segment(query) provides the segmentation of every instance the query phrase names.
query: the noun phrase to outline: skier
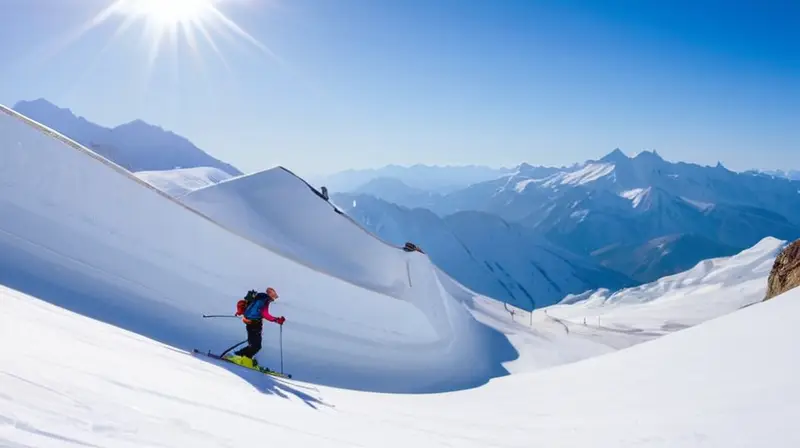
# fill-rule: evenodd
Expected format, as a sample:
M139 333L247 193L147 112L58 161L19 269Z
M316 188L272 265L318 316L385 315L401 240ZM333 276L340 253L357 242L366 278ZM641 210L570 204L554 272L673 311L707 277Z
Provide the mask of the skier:
M228 357L228 359L238 364L248 367L254 367L258 365L254 357L260 350L262 346L262 335L263 323L262 318L281 325L285 322L285 316L278 317L272 316L269 312L269 305L279 297L275 289L271 287L267 287L266 292L249 291L246 297L237 302L237 307L236 316L242 316L242 320L246 326L248 345Z

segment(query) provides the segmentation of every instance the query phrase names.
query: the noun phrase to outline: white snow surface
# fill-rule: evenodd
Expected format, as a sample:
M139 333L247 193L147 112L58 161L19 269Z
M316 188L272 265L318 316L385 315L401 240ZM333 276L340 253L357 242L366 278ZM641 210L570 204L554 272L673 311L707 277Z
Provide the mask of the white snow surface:
M181 204L122 169L71 142L45 134L9 110L0 113L0 242L0 283L76 311L184 349L196 348L221 350L245 338L243 324L236 318L203 319L202 314L233 314L235 302L249 290L274 286L282 296L270 311L288 317L284 330L284 355L292 358L295 377L343 387L381 391L436 391L474 386L507 372L501 363L517 356L509 342L498 333L476 322L463 305L443 290L436 271L426 256L396 250L393 258L359 259L359 263L397 266L394 297L357 286L358 270L347 281L307 267L312 264L289 260L230 231ZM265 347L258 356L264 366L278 363L278 325L266 325L264 331ZM324 233L329 223L317 221L308 238ZM300 205L304 198L285 196L284 201ZM296 232L309 230L298 225Z
M632 207L637 208L650 192L650 187L646 188L638 188L625 191L619 194L620 196L626 198L632 202Z
M181 202L269 248L297 259L307 260L322 270L353 281L360 286L399 298L405 297L413 283L411 260L415 257L372 236L334 206L315 193L313 189L301 179L282 167L279 167L249 175L241 176L192 192L181 198Z
M415 395L364 393L275 378L184 353L141 336L75 314L5 288L0 288L0 365L0 443L4 446L202 447L245 446L256 440L283 447L329 446L396 447L420 446L505 447L549 446L636 447L755 447L792 447L800 445L800 437L790 416L800 413L800 361L793 355L800 328L794 323L800 310L800 290L630 349L547 370L497 379L480 388L448 393Z
M140 171L133 174L162 191L174 197L180 197L192 191L218 183L231 178L231 175L217 168L211 167L194 167L160 171Z
M582 185L590 183L609 175L613 173L615 169L615 165L606 163L590 163L574 171L566 171L560 172L549 177L543 182L543 186L548 187L552 187L560 185Z
M695 325L761 301L765 297L767 279L777 255L787 243L773 238L765 238L755 246L731 257L704 260L688 271L665 277L654 282L614 292L603 289L565 298L560 304L548 308L547 314L568 323L642 336L648 339Z
M220 225L77 145L2 108L0 115L0 264L0 319L0 446L129 446L190 447L244 446L257 440L277 446L473 446L524 447L798 446L800 439L789 417L800 411L799 361L793 355L800 328L793 324L800 309L800 291L738 310L765 290L765 270L782 242L768 239L736 258L712 261L684 278L683 286L708 289L669 309L670 317L696 326L663 328L666 335L645 343L636 333L575 323L616 301L618 308L661 303L655 291L643 301L634 299L561 305L530 313L515 311L513 322L502 302L477 296L436 269L423 254L408 254L385 245L362 264L376 270L403 260L412 281L388 293L390 275L365 288L362 270L343 279L324 272L325 260L304 260L321 244L300 221L287 236L305 247L283 258L268 245ZM235 302L248 288L273 284L282 295L271 311L288 317L283 331L284 365L296 378L284 381L186 352L192 347L222 349L242 339L245 330L237 319L201 319L201 312L231 313ZM278 326L265 325L261 363L278 368ZM297 211L294 219L318 218L316 229L338 228L316 211ZM302 194L286 185L281 202L308 203L309 189ZM338 254L343 263L352 263L366 253L355 249ZM374 237L362 231L357 247Z

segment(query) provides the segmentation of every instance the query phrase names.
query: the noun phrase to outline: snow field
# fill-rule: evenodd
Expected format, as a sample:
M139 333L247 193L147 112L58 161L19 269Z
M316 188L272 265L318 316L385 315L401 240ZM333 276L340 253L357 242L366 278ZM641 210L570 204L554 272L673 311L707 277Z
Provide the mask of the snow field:
M0 315L0 442L5 446L200 446L237 446L259 440L281 446L435 446L496 447L551 446L719 447L754 446L792 447L800 442L789 417L800 411L799 362L791 355L799 331L793 321L800 309L800 293L794 291L766 302L629 349L550 369L496 379L477 389L426 395L367 393L278 379L186 353L137 335L1 287L0 302L5 312Z

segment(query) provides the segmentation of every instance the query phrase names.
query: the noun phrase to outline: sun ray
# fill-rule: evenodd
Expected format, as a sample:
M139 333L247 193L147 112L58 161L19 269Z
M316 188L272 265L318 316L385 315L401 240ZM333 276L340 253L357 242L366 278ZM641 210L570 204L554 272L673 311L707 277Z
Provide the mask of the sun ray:
M199 57L199 51L195 35L196 23L181 23L180 25L182 33L185 38L188 45L192 52L193 56Z
M197 24L197 28L204 37L206 41L212 49L213 52L219 57L225 68L230 74L231 68L227 60L224 55L220 50L213 38L207 29L206 24L201 22Z
M159 55L165 33L165 29L163 27L155 26L149 23L146 27L147 40L149 40L149 49L147 59L145 66L145 72L148 77L152 75L153 69L155 62Z
M108 4L95 13L90 14L86 20L38 52L27 55L28 65L38 66L45 63L92 31L103 28L112 21L118 21L96 56L82 65L87 71L94 70L112 48L137 25L141 25L140 36L144 60L139 66L146 79L152 79L157 63L173 64L173 71L179 78L186 70L180 70L180 56L191 55L203 72L208 68L202 53L211 53L219 62L214 62L217 66L221 65L228 74L232 73L230 62L220 43L231 43L233 49L252 47L261 55L286 68L285 64L277 54L221 11L217 5L225 0L108 0Z
M235 34L249 42L277 61L282 62L275 53L244 30L226 16L216 8L212 7L210 11L223 25L235 33Z

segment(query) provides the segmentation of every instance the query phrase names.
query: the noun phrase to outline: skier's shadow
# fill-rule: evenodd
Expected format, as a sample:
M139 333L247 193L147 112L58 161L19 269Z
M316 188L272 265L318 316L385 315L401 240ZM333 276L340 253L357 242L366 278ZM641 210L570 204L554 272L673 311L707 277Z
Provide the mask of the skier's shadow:
M321 399L301 390L306 389L310 391L319 391L313 387L306 387L291 383L289 380L254 371L226 361L211 359L201 355L195 357L197 358L223 368L238 376L249 383L256 389L262 393L270 395L275 395L285 399L289 399L294 396L302 400L305 404L314 409L319 409L319 406L323 406L333 408L334 406L321 400Z

